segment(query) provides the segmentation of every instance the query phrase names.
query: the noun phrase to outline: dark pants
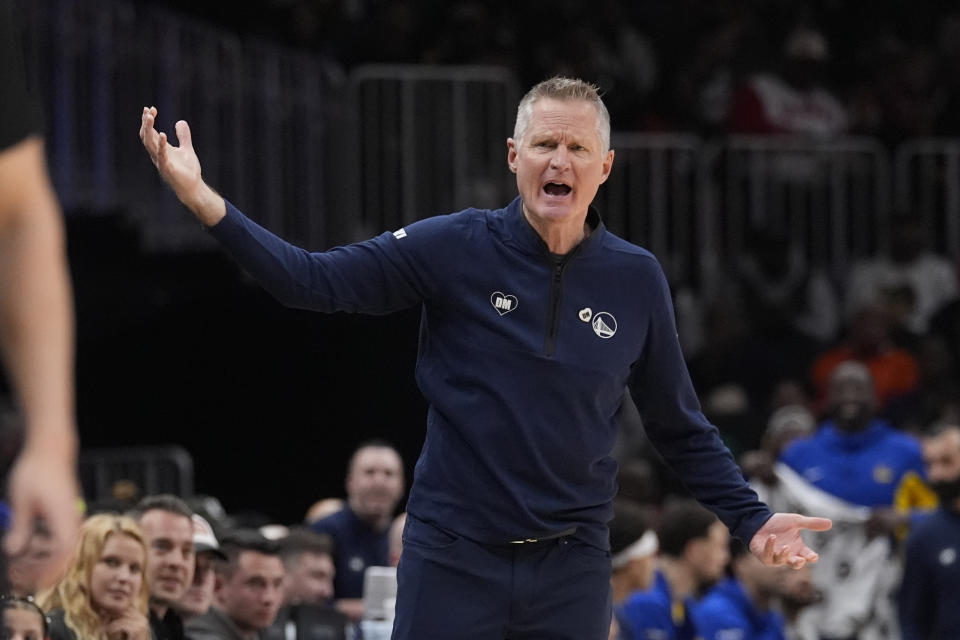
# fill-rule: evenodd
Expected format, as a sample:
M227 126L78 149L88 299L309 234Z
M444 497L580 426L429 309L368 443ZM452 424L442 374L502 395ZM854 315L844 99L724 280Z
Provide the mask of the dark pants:
M611 614L610 553L566 537L526 544L485 545L452 534L408 515L405 526L403 551L398 570L398 591L392 640L605 640L608 635Z

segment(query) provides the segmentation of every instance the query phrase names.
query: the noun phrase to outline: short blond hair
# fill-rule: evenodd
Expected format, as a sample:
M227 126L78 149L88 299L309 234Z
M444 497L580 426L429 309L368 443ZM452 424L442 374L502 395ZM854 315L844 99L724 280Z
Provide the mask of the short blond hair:
M530 121L534 103L541 98L547 98L563 101L581 101L589 103L595 107L597 114L597 133L601 140L604 154L610 147L610 118L609 113L600 95L599 88L591 83L578 79L556 76L539 83L529 90L519 103L513 136L516 141L522 140Z

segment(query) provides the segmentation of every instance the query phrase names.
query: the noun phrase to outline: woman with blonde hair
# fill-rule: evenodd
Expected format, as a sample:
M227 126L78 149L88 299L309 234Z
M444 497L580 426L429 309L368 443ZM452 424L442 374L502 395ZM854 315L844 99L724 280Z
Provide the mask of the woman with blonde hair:
M148 605L148 587L144 577L147 559L147 549L144 534L133 518L112 514L99 514L89 518L83 523L74 556L64 575L54 587L40 594L38 601L50 617L49 640L149 640Z

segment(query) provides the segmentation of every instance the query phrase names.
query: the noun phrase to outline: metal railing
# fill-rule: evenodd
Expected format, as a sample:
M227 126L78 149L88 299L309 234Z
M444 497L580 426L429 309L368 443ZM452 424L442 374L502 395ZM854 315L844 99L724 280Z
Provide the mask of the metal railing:
M125 447L86 449L81 451L78 462L78 470L86 500L95 501L112 497L118 483L131 483L139 492L139 496L168 493L187 498L194 495L194 469L192 457L187 450L180 446L142 446L138 447Z
M743 254L751 230L759 229L786 234L812 264L838 276L844 273L853 260L887 250L889 243L887 222L890 214L890 166L887 152L877 140L863 138L845 138L829 141L765 136L757 137L735 136L711 142L705 146L701 176L702 214L709 220L703 224L713 230L707 258L710 270Z
M928 232L928 240L935 249L956 259L960 258L960 139L946 139L924 138L906 141L897 148L895 156L896 200L898 209L921 217Z
M698 137L682 134L644 134L613 132L610 146L615 149L613 169L607 181L601 188L595 201L608 228L615 233L652 251L674 281L697 280L696 265L691 264L691 257L702 253L704 242L709 242L708 231L702 226L703 218L699 214L700 159L703 145Z
M57 190L68 211L124 210L137 219L147 248L166 250L213 246L154 173L134 133L142 105L157 103L162 129L172 132L174 118L190 119L206 179L263 225L297 244L316 250L393 229L419 218L469 207L499 207L514 197L513 176L506 170L504 141L511 131L520 88L509 71L496 67L381 65L360 67L347 76L325 59L268 42L243 40L231 32L172 13L120 0L39 0L24 4L30 60L46 101L51 167ZM658 254L672 281L709 283L709 278L746 248L748 228L757 227L790 233L813 264L841 275L854 259L885 251L890 245L888 220L895 203L909 204L924 218L938 249L960 258L960 140L910 140L896 149L894 162L879 141L857 137L824 142L771 137L736 137L705 141L687 134L641 134L620 132L612 137L617 154L612 175L596 201L611 229Z
M372 65L354 69L349 78L350 103L355 116L357 181L355 188L358 217L367 236L398 227L426 216L472 207L499 207L516 192L506 168L506 139L512 129L518 98L516 78L504 68L478 66L456 67Z
M345 234L331 227L339 218L326 212L325 179L336 172L327 171L327 135L340 111L335 103L342 91L342 73L323 59L271 43L241 40L236 34L162 9L116 0L40 0L23 4L29 62L44 100L52 178L67 212L77 213L124 209L137 220L147 249L168 250L214 246L159 179L142 150L135 131L142 106L157 105L159 112L157 125L175 144L174 121L188 119L206 180L272 230L304 246L323 247Z

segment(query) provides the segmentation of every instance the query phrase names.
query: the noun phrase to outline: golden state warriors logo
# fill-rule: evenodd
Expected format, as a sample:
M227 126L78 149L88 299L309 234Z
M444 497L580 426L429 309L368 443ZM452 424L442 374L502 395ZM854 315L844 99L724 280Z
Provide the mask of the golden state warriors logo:
M609 339L616 333L617 327L617 322L613 315L607 312L600 312L593 316L591 324L593 329L597 336L604 339Z

